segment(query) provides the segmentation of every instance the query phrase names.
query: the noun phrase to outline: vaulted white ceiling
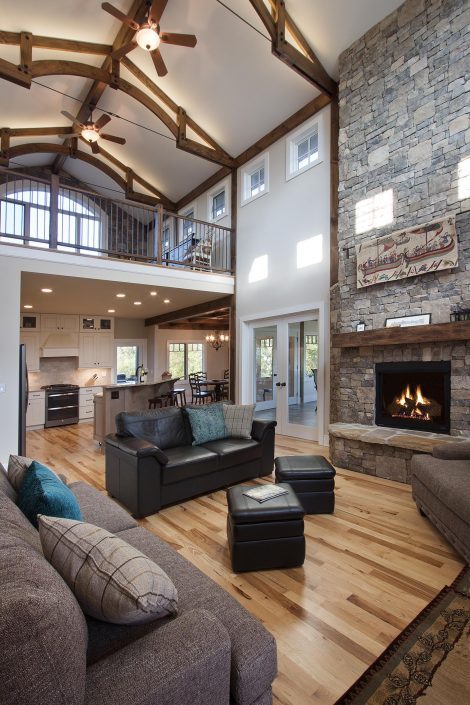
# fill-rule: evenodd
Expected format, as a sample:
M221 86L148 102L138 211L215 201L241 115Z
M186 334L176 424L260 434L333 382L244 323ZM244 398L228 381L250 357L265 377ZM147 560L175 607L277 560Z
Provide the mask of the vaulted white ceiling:
M196 34L198 42L194 49L165 45L161 49L169 73L159 79L148 54L138 47L128 57L159 86L232 156L237 155L318 95L318 91L272 55L266 30L248 0L223 0L225 4L253 26L248 25L215 0L169 0L161 21L161 30ZM95 116L100 115L99 108L116 114L105 131L125 137L126 145L103 143L104 148L175 202L218 170L219 166L175 148L175 138L155 115L124 93L107 88L100 101ZM401 4L399 0L286 0L287 9L330 74L337 79L337 63L339 54L366 31ZM102 10L98 0L1 0L0 29L10 32L29 31L37 35L111 44L122 24ZM37 78L29 91L0 78L0 127L70 126L60 110L76 114L91 85L88 79L65 76ZM116 184L90 164L68 158L64 168L79 179L111 195L115 195ZM37 49L33 49L33 59L65 59L100 66L104 57ZM36 154L17 158L11 166L52 164L55 154ZM0 58L19 64L19 47L0 45ZM62 139L57 137L16 139L11 144L40 141L62 144ZM127 14L132 0L115 0L112 4ZM123 66L121 74L128 81L143 88Z

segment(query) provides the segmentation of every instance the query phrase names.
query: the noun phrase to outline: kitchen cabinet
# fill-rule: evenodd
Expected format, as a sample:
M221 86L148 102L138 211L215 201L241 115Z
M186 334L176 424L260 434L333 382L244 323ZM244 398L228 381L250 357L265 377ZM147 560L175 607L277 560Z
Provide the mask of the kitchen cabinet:
M28 313L26 314L21 314L20 321L20 331L40 331L40 314L34 314Z
M106 333L114 333L114 318L110 317L95 315L86 315L80 314L80 332L95 331Z
M20 342L26 345L26 363L29 372L38 371L40 370L40 334L32 331L22 331L20 334Z
M98 367L109 368L113 366L114 348L114 338L112 334L107 333L86 332L88 333L80 333L79 352L79 368L85 368Z
M94 398L95 394L102 393L102 387L94 387L81 388L79 391L79 419L81 420L94 419Z
M79 316L74 314L41 314L41 330L44 332L58 332L56 331L65 332L79 332Z
M28 404L26 412L26 428L32 428L43 427L45 423L45 391L36 391L34 392L30 392L28 398Z

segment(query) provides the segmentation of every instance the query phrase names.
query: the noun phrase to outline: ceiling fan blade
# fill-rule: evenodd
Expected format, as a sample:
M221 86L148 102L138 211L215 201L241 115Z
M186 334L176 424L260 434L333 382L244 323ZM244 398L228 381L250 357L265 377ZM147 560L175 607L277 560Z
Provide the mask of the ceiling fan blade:
M157 71L157 74L161 77L165 76L168 72L167 68L165 64L159 49L158 48L150 52L153 62Z
M91 149L94 154L98 154L100 151L99 147L97 142L90 142Z
M100 117L95 123L95 127L99 130L103 128L106 124L110 122L111 118L110 116L105 113L103 113Z
M139 30L139 24L134 20L130 17L126 15L116 8L107 2L103 2L101 6L103 10L104 10L134 30Z
M157 24L159 24L162 15L165 9L168 0L153 0L150 10L148 15L149 19Z
M160 38L163 43L184 46L194 48L197 42L197 39L195 35L189 34L180 34L176 33L160 32Z
M116 136L104 133L101 133L100 136L101 138L120 144L124 145L127 141L123 138Z
M83 127L83 124L73 116L73 115L66 111L61 111L62 116L63 115L73 123L81 127Z
M134 38L128 42L112 52L111 52L110 56L115 59L120 59L138 46Z

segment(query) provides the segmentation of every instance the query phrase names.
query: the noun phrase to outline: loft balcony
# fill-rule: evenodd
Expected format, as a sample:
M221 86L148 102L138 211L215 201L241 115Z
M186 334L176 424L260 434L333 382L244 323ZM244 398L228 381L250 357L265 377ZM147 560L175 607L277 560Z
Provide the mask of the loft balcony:
M167 211L162 205L149 206L127 200L114 200L91 191L80 189L54 177L49 180L35 178L20 172L0 168L0 243L47 249L53 252L70 253L149 264L159 267L225 274L233 274L235 235L232 229Z

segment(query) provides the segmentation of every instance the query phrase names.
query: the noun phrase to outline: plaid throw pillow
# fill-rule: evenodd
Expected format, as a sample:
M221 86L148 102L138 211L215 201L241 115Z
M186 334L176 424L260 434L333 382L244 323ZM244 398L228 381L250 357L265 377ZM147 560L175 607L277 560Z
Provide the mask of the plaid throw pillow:
M177 610L177 590L167 574L155 563L119 537L91 524L73 520L56 518L39 515L38 520L40 538L44 555L72 590L85 613L99 620L117 624L132 624L145 623L175 614Z
M234 438L251 439L251 432L254 414L255 404L244 405L224 404L223 407L224 418L228 436Z
M26 471L33 461L31 458L13 455L10 455L8 465L8 475L10 482L16 491L18 491L22 483Z

